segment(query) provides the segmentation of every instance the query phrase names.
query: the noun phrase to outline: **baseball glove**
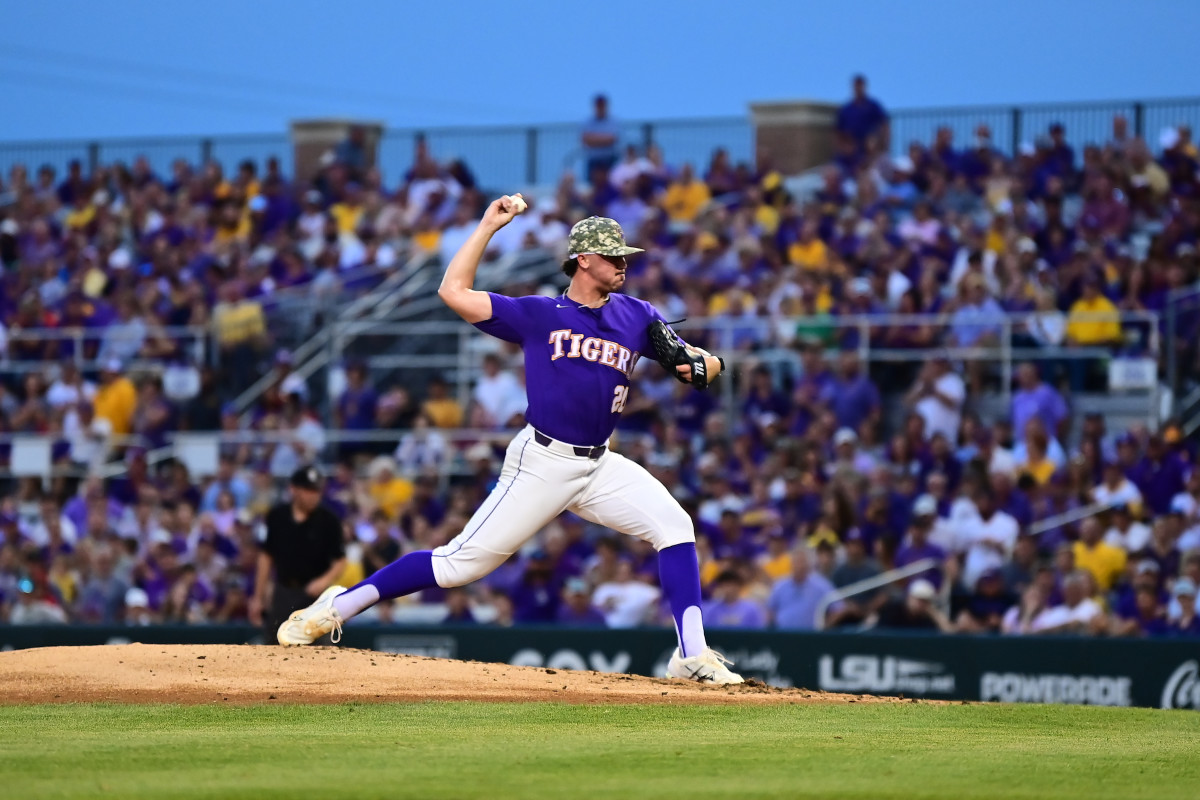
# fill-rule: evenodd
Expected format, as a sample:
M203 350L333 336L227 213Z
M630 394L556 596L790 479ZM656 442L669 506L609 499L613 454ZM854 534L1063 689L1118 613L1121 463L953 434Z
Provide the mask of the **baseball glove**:
M682 342L674 331L663 320L655 320L648 325L647 333L655 358L661 366L683 383L689 383L702 390L710 386L710 379L704 356L711 355L700 349L689 346ZM691 365L691 380L677 373L676 366ZM724 361L718 358L723 370Z

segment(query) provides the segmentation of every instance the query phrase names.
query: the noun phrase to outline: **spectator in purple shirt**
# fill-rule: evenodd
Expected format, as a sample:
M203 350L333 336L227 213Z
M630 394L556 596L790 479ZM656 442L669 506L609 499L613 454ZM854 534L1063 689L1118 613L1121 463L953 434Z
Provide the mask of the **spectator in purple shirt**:
M836 128L837 132L853 141L860 156L865 151L868 138L879 134L882 149L886 151L889 138L889 117L882 105L867 94L867 79L862 75L856 75L852 81L853 97L839 109L836 120Z
M514 608L514 620L519 623L539 623L552 622L556 619L560 597L560 590L554 585L553 568L547 553L542 549L531 554L522 577L512 592L512 600Z
M741 522L741 512L732 508L725 508L721 513L717 529L710 538L714 557L718 560L725 560L752 559L757 553L753 543L746 537Z
M338 399L335 409L335 423L340 427L347 430L374 430L377 410L378 396L374 388L368 383L366 366L360 363L350 364L346 371L347 385L345 390ZM371 449L369 443L347 441L342 444L341 453L343 457Z
M446 590L444 601L447 609L447 616L441 620L443 624L473 625L477 623L469 605L469 596L465 589L458 587Z
M742 596L745 588L745 582L739 573L734 570L726 570L715 578L713 589L713 599L703 605L703 616L707 626L713 628L766 628L766 612L760 603Z
M1027 362L1018 366L1016 374L1016 382L1019 388L1013 395L1012 406L1013 430L1024 431L1029 419L1036 416L1041 420L1046 430L1055 435L1061 432L1061 424L1068 418L1069 410L1063 397L1052 387L1042 381L1035 366Z
M594 626L603 627L607 625L603 614L592 605L590 591L586 580L579 578L570 578L565 584L562 596L562 600L558 608L556 621L561 624L581 626Z
M1171 500L1184 489L1185 481L1185 466L1177 457L1167 452L1161 437L1153 434L1148 440L1146 454L1130 471L1128 476L1142 493L1145 504L1156 516L1170 512Z
M846 351L841 354L839 365L839 374L828 386L825 405L833 409L839 428L843 427L858 430L864 422L876 423L880 417L881 409L880 395L878 389L870 380L862 369L857 353L853 351Z
M1177 538L1172 521L1163 516L1154 521L1150 542L1147 546L1130 557L1130 561L1141 562L1150 561L1158 566L1158 574L1164 579L1180 574L1181 556L1177 546Z
M942 564L947 556L946 550L928 541L938 516L937 502L933 496L926 494L917 498L913 505L913 518L907 536L896 552L894 559L894 568L900 568L925 559L934 559L939 564L913 576L912 581L921 578L927 580L936 588L940 588L942 581Z

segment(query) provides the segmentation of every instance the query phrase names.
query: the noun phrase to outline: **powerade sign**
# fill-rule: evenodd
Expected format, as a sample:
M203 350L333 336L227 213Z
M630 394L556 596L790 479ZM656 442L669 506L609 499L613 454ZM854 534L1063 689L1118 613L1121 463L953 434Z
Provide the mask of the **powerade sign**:
M947 636L931 634L833 633L715 630L708 633L711 644L735 662L735 671L773 686L937 699L1000 702L1056 703L1200 710L1200 639L1142 640L1072 637ZM675 643L670 629L613 630L546 627L489 628L478 626L380 626L347 624L342 642L348 647L529 666L662 676ZM247 626L159 626L140 628L88 626L0 626L0 650L20 648L136 641L148 644L233 644L261 641L261 631Z
M1091 675L1037 674L985 672L980 680L980 699L984 701L1035 703L1052 703L1112 706L1133 706L1131 696L1132 678L1126 677Z

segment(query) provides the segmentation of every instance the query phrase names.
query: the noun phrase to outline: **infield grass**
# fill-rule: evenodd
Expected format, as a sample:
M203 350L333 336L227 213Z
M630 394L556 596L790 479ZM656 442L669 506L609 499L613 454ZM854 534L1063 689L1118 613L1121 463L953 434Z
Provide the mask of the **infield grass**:
M83 705L0 707L0 796L7 798L474 798L814 798L1195 798L1200 795L1200 715L1194 712L1049 706L874 704L736 707L582 706L547 704L430 703L413 705L259 706L254 707Z

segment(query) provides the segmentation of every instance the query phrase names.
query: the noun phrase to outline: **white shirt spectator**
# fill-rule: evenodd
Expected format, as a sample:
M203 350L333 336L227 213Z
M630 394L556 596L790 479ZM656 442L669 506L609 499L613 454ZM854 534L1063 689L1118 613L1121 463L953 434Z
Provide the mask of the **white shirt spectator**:
M969 256L971 252L970 248L962 247L957 252L951 270L949 283L956 289L970 271ZM996 254L989 250L984 250L982 257L982 277L991 294L1000 294L1001 286L995 276L995 266L997 259Z
M440 239L439 247L443 263L448 264L453 256L467 240L476 228L478 223L473 219L461 225L452 225L444 230Z
M938 219L931 217L923 221L919 221L914 217L908 217L898 224L897 233L907 241L917 241L927 245L934 245L937 241L941 228L941 223Z
M111 324L104 329L99 350L98 359L103 362L113 359L117 359L126 362L135 358L141 350L145 342L147 331L144 321L139 317L133 317L127 321L118 321Z
M1123 549L1128 553L1135 553L1145 548L1149 543L1151 535L1150 527L1142 523L1134 521L1124 532L1114 526L1109 528L1105 535L1104 541L1109 545Z
M93 418L87 423L83 422L78 407L67 410L63 418L63 435L69 446L68 456L72 463L86 465L91 471L102 466L107 457L112 427L108 420L101 418Z
M525 213L516 217L493 236L489 247L497 250L503 255L519 252L525 248L525 242L528 234L532 233L536 239L542 228L537 214Z
M957 550L966 553L963 572L963 581L966 586L973 587L980 576L989 569L1002 567L1011 555L1019 532L1019 525L1013 517L1002 511L995 511L989 519L985 520L980 515L973 519L965 518L956 522Z
M288 374L281 382L280 387L280 391L283 397L287 397L291 394L296 394L300 396L302 400L307 400L308 396L308 388L306 380L304 377L293 371Z
M1200 549L1200 504L1195 496L1188 492L1183 492L1174 496L1171 503L1171 510L1181 512L1184 516L1184 530L1177 541L1176 546L1181 553L1186 553L1192 550Z
M446 458L447 446L445 438L435 429L426 428L405 433L401 438L394 455L402 473L410 473L419 472L426 468L435 468L440 466Z
M927 439L940 432L952 445L958 441L958 432L961 422L963 404L966 396L965 381L956 373L949 370L935 381L934 386L937 393L954 402L950 407L934 396L926 396L917 401L913 409L925 420L925 434Z
M1062 344L1065 339L1067 319L1065 315L1057 311L1043 311L1034 315L1028 322L1028 331L1030 335L1040 346L1057 346Z
M306 257L313 258L319 253L323 246L323 240L326 221L326 216L324 212L317 212L313 213L302 213L297 220L297 227Z
M1017 462L1012 450L996 445L993 449L991 457L989 460L988 468L989 474L996 473L1011 475L1016 475Z
M631 161L623 161L615 166L610 173L610 183L615 187L621 187L626 181L638 179L642 174L654 172L656 166L644 157L639 157Z
M889 273L886 287L888 307L893 310L897 308L903 295L909 291L912 287L912 281L899 270L894 270Z
M74 405L84 401L92 401L95 396L96 388L95 384L88 381L81 380L75 383L66 383L60 378L49 387L46 396L46 400L51 407L58 408L69 405Z
M200 372L195 366L188 364L171 364L164 371L162 377L164 396L177 403L183 403L198 396L201 386Z
M143 523L138 517L136 508L132 506L125 508L115 526L115 530L122 539L135 539L144 545L154 541L171 541L171 534L160 524L157 514L153 514Z
M271 454L269 470L272 475L281 478L290 475L301 467L315 460L324 448L326 441L324 428L312 417L304 415L291 430L291 441L277 445Z
M50 536L46 523L39 518L28 530L27 535L31 542L38 547L46 547L50 542ZM66 515L60 515L61 539L67 544L74 546L78 539L78 533L75 525Z
M552 250L562 245L568 239L570 228L563 222L556 218L548 220L544 219L537 231L537 237L540 245L547 249Z
M1116 488L1110 488L1104 483L1097 485L1092 491L1093 498L1096 503L1107 504L1118 504L1123 503L1129 506L1140 506L1144 500L1140 491L1134 483L1127 478L1123 478Z
M486 375L481 376L473 391L473 398L497 427L502 426L514 415L524 413L528 404L526 392L520 381L510 372L502 370L490 376Z
M421 214L430 211L436 216L445 208L454 209L462 192L461 186L454 179L443 179L439 177L414 180L408 188L408 211L410 215L410 222L414 223ZM430 198L439 191L444 191L445 197L437 209L429 209Z
M608 628L633 628L649 622L657 603L660 593L660 589L632 579L624 582L610 582L599 585L593 594L593 603L604 615Z
M1060 627L1074 623L1086 624L1103 611L1092 598L1086 598L1072 608L1064 604L1045 609L1037 614L1030 623L1028 632L1033 633ZM1002 622L1002 628L1005 633L1020 633L1019 625L1020 609L1018 605L1008 610Z

